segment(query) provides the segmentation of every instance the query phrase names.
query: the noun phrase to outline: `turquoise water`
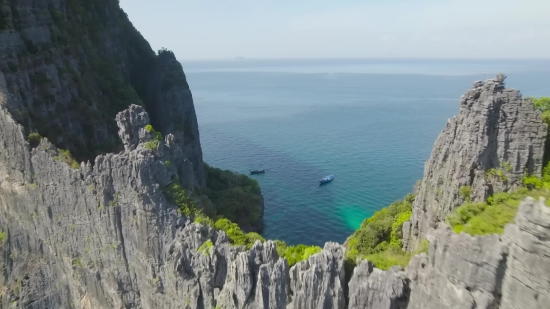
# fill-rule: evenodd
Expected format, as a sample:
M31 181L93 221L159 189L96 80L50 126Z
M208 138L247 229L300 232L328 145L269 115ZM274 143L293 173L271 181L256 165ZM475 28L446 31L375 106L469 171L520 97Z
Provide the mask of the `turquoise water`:
M266 168L266 174L252 176L260 183L265 200L264 237L283 240L291 244L303 243L321 245L328 241L342 242L372 213L405 196L422 176L424 163L429 157L434 140L450 118L458 112L460 95L476 80L491 78L502 70L509 75L508 86L522 90L524 94L533 96L550 95L549 62L493 61L433 61L311 60L273 61L220 61L183 63L195 102L205 163L246 174L249 169ZM320 187L317 180L330 174L336 176L333 182Z

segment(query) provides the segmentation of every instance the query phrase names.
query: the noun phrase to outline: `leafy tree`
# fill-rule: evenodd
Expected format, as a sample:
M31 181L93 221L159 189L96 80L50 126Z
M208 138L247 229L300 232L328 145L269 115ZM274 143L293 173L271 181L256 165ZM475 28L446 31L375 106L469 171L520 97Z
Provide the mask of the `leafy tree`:
M247 176L229 171L211 167L207 164L204 165L206 175L207 189L205 192L212 201L216 209L217 214L234 222L241 226L254 225L260 220L261 202L262 204L261 190L257 181Z

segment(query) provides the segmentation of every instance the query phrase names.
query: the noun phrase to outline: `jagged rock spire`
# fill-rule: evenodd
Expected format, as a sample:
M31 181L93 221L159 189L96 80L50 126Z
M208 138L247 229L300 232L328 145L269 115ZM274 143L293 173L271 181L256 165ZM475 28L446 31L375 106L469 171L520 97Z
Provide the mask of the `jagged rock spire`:
M152 139L149 133L145 128L149 123L149 116L143 107L133 104L127 109L116 114L116 121L119 128L118 133L122 141L126 151L135 149L140 142L142 142Z
M512 190L521 185L522 179L526 172L537 175L541 173L546 135L546 125L542 121L540 113L530 100L523 100L520 91L512 89L506 89L503 85L506 76L500 73L496 78L477 82L461 97L459 114L450 120L435 142L431 156L425 166L424 176L413 205L413 215L410 222L406 222L403 229L405 248L414 250L429 228L439 221L444 220L446 215L456 207L467 201L484 201L489 196L496 192Z
M508 77L503 73L498 73L496 79L494 80L500 84L503 84L505 79Z

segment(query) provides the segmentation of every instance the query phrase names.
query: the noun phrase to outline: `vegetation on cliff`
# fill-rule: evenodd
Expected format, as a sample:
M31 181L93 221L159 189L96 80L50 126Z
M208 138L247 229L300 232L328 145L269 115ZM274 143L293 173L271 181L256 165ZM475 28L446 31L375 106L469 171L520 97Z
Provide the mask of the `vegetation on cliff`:
M260 219L261 191L257 181L247 176L229 171L211 167L205 164L205 169L207 177L207 189L203 192L198 191L196 195L183 189L178 178L174 177L169 185L165 186L162 191L168 201L178 207L178 212L185 216L193 219L195 223L209 226L217 230L226 232L231 244L235 246L243 246L247 249L251 248L256 241L266 242L264 238L258 233L252 232L245 233L241 228L241 224L246 226L257 223ZM303 245L289 246L284 241L275 240L276 249L280 257L286 258L290 266L307 259L312 255L321 251L322 247ZM213 201L216 208L216 212L206 211L197 204L198 195L206 193ZM146 130L155 133L153 126L147 125ZM207 247L201 247L201 252L206 251Z
M550 163L543 170L542 177L530 175L524 177L523 182L525 187L523 187L511 192L499 192L488 198L487 202L473 203L467 203L455 209L452 213L448 215L446 221L452 228L455 233L464 232L473 235L502 234L506 225L513 222L517 212L519 204L525 197L529 196L538 199L539 197L550 198Z
M0 28L12 29L21 34L25 46L16 57L6 59L10 68L6 74L9 91L26 104L18 104L16 112L11 112L27 130L37 132L61 148L67 149L79 160L90 160L100 153L116 151L120 145L114 120L116 113L126 108L131 104L141 105L146 93L145 81L148 77L150 69L156 62L156 54L138 31L134 28L116 2L103 0L89 1L72 0L61 2L49 2L32 12L25 10L26 3L9 1L3 14ZM40 27L45 26L50 32L49 42L43 38L28 36L25 28L34 17L28 14L38 14ZM23 85L15 86L19 79L11 77L21 73L29 72L30 89ZM70 96L59 84L58 80L67 80L70 92ZM28 63L42 63L37 68L26 68ZM112 28L116 28L117 38L109 37L115 35ZM46 111L56 111L52 115Z
M212 217L215 215L226 218L242 227L248 227L260 225L262 203L261 190L257 181L245 175L232 172L232 171L215 168L205 164L204 166L205 170L207 187L203 193L207 194L216 208L216 214L206 214Z
M542 119L547 125L547 137L545 146L544 159L545 167L550 160L550 97L543 97L539 98L531 98L536 108L542 112Z
M16 47L17 52L7 54L0 62L0 66L5 75L8 89L13 99L7 107L16 120L24 126L27 134L38 134L45 137L59 148L66 149L79 161L93 160L98 154L121 150L121 145L114 120L116 113L127 108L130 104L147 105L149 113L154 113L156 93L169 91L174 87L188 89L187 81L179 63L166 63L165 58L174 57L172 52L164 48L156 53L128 19L127 15L119 6L118 1L104 0L85 1L81 0L51 1L32 3L11 0L0 6L0 30L6 29L19 35L24 44ZM196 135L185 117L175 112L174 118L179 118L178 123L187 135ZM155 72L162 72L160 81L156 80ZM44 29L41 36L37 36L37 28Z
M503 234L505 225L513 222L517 212L521 200L528 196L535 198L543 197L550 198L550 165L549 161L550 157L550 134L548 134L544 156L544 162L545 166L542 172L542 177L531 175L526 175L523 179L523 187L511 192L498 192L488 198L487 202L473 203L466 203L455 209L452 213L447 216L446 221L452 228L455 233L465 232L471 235ZM550 127L550 97L543 97L541 98L532 98L535 107L542 112L542 120ZM490 169L487 174L491 174L494 169ZM506 164L503 165L506 170Z
M195 219L195 223L206 225L208 225L217 230L224 231L229 238L232 245L239 246L243 246L247 249L250 249L257 240L265 243L265 239L259 234L254 232L244 233L238 225L225 218L222 218L215 221L203 215L198 215ZM315 253L319 253L323 248L316 246L310 246L301 244L294 246L288 246L285 242L275 239L276 249L280 257L285 257L290 267L301 261L305 260Z
M276 247L279 257L285 257L290 267L297 263L307 259L312 255L321 252L322 248L317 246L311 246L300 244L293 246L289 246L284 242L279 240L275 240Z
M175 176L171 183L162 189L164 195L168 201L178 207L178 212L185 216L193 218L202 214L195 201L192 195L181 187L180 180Z
M474 203L467 203L455 209L452 213L448 215L446 221L452 228L455 233L465 232L471 235L482 235L495 233L502 234L504 230L504 226L508 223L512 222L515 216L521 198L528 193L526 189L521 189L512 193L501 192L496 194L486 202Z
M377 268L386 269L392 266L397 265L404 267L408 264L411 254L402 250L402 225L412 216L412 204L415 197L413 194L408 194L403 201L398 201L383 209L374 213L370 218L364 220L359 229L354 232L346 241L347 251L346 258L353 263L358 258L370 260Z
M0 232L0 246L2 246L6 240L7 239L6 232Z

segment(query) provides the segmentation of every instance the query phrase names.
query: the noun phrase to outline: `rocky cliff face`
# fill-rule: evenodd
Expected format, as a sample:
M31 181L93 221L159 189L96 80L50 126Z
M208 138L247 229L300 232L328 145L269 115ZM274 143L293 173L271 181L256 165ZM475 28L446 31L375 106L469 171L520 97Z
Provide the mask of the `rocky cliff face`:
M548 241L550 237L550 208L543 199L538 202L528 197L520 206L514 224L508 225L503 236L492 235L472 237L465 234L456 235L444 225L429 234L431 245L429 255L423 254L412 259L407 269L407 273L411 281L411 294L408 308L543 308L547 307L550 291L550 283L548 271L550 264Z
M530 102L522 100L517 91L504 89L500 79L479 82L463 97L460 115L454 118L435 144L408 228L407 246L413 249L419 236L426 235L430 241L430 253L416 256L405 270L398 267L382 272L366 260L357 265L346 284L344 263L345 247L328 242L322 251L291 267L278 255L273 242L257 243L249 249L231 246L226 233L188 221L165 197L162 190L176 180L186 189L204 185L199 135L191 94L182 71L173 54L164 50L156 55L113 0L0 1L0 308L177 308L334 308L507 308L546 308L550 300L550 208L542 201L527 199L521 204L515 220L501 236L472 237L465 234L456 235L438 220L464 200L462 187L471 187L470 200L480 200L492 192L516 187L525 167L532 173L540 173L545 128ZM63 162L64 153L55 146L71 150L78 159L94 161L72 166ZM31 148L26 137L35 131L47 137ZM162 140L145 127L149 123L165 134Z
M413 204L413 214L411 220L403 225L404 247L413 251L429 229L442 219L456 207L467 201L484 201L493 193L511 190L521 185L522 177L527 173L540 176L545 143L546 125L542 121L540 112L535 110L531 100L523 99L519 91L505 88L503 82L505 77L501 75L495 79L475 82L472 88L463 95L460 102L460 113L448 121L446 128L441 132L434 145L431 156L425 166L424 176Z
M278 257L273 242L257 243L248 251L230 245L226 234L190 222L177 213L176 207L167 202L161 190L178 176L185 188L194 186L192 166L178 146L173 135L167 135L164 141L156 141L156 135L145 128L150 119L144 108L134 105L116 116L124 149L121 154L98 155L94 165L87 163L76 169L59 160L59 151L46 138L33 150L26 141L23 127L17 124L4 108L0 107L0 137L2 148L0 155L0 229L6 236L0 247L2 266L0 308L131 308L235 308L344 308L344 293L343 246L328 243L321 253L289 269L287 261Z
M456 235L444 225L429 231L430 251L414 258L405 271L397 266L385 272L375 268L366 260L354 269L346 292L344 260L345 248L337 243L327 243L321 252L291 267L277 255L273 241L256 242L250 250L232 246L224 232L190 222L179 214L163 195L162 189L178 177L187 189L194 185L192 165L182 154L172 134L161 141L145 127L151 121L144 108L134 105L116 116L124 149L121 153L97 156L94 166L88 163L74 169L59 160L59 150L45 139L33 150L25 140L23 130L2 107L0 111L0 139L3 143L0 158L0 230L6 235L0 239L0 256L2 268L0 279L0 308L287 308L389 308L544 308L550 299L550 248L550 207L529 198L521 204L514 224L508 226L503 236L472 237L465 234Z
M176 142L194 166L196 185L205 186L202 156L198 128L191 94L180 65L169 51L165 51L156 55L139 32L135 30L116 0L48 0L42 1L20 0L1 0L0 5L0 84L2 95L11 98L3 103L17 122L25 127L25 135L36 132L46 137L58 147L69 150L80 161L93 160L97 154L120 150L121 145L116 130L115 115L132 104L144 105L152 117L152 124L165 135L173 131ZM171 117L164 117L168 110Z

